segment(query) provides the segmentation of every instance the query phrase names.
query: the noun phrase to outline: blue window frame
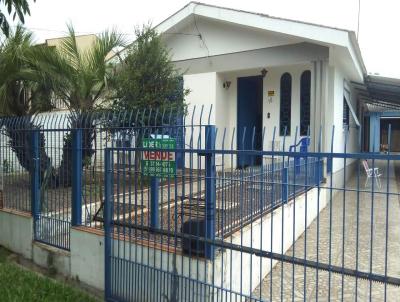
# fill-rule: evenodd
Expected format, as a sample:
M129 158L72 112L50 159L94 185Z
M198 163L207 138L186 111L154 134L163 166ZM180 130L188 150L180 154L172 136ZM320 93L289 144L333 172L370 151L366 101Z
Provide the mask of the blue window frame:
M311 115L310 117L311 109L310 111L311 88L311 71L307 70L302 73L300 81L300 135L305 136L309 134L308 132L310 125Z
M291 123L291 106L292 84L292 78L290 74L286 72L281 76L280 83L280 136L290 135ZM286 133L284 132L286 128Z

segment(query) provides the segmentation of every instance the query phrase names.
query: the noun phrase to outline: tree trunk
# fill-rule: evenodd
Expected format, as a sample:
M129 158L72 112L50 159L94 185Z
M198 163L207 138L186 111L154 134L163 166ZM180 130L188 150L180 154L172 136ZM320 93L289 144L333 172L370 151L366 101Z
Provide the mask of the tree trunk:
M25 121L13 123L8 123L5 125L6 133L10 140L10 145L12 150L15 154L21 166L30 173L34 172L33 171L32 142L32 130L39 129L38 127L33 124L30 117L25 120ZM47 174L45 173L51 173L53 169L51 165L51 161L46 152L45 147L45 138L44 134L40 131L39 138L40 172L40 178L41 182L44 181Z
M89 158L90 160L95 151L92 146L96 134L95 130L95 126L89 115L77 115L71 122L71 129L82 129L82 169ZM54 174L53 182L54 186L59 187L70 187L72 184L72 152L73 154L72 145L72 133L68 133L64 138L62 160L61 158L60 166L57 170L56 176Z

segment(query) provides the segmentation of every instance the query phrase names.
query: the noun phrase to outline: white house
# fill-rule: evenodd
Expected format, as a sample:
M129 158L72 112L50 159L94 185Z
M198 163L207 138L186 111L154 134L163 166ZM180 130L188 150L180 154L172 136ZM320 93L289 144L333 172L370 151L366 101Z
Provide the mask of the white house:
M250 149L251 141L250 134L242 141L243 127L255 130L254 148L258 149L271 150L274 128L276 127L275 141L282 147L284 139L286 150L295 142L296 127L298 127L297 140L308 133L311 139L311 150L316 150L321 135L321 151L330 151L331 145L332 129L334 125L334 152L343 152L345 136L347 135L347 152L359 151L361 135L357 109L358 93L353 83L363 83L366 71L355 34L351 31L303 22L273 17L267 15L221 7L195 2L191 2L155 27L161 33L175 64L184 74L184 86L191 91L187 99L190 108L205 104L214 108L210 120L219 130L238 128L234 148ZM333 164L333 172L339 171L344 165L338 161ZM230 138L225 144L231 144ZM287 131L284 137L285 126Z

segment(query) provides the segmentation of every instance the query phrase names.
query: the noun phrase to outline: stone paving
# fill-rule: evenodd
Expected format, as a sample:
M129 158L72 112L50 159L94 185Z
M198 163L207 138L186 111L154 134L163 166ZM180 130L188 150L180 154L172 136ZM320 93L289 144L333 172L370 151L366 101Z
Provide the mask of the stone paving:
M357 188L357 178L353 177L346 185L346 192L337 192L332 203L328 205L286 254L292 256L303 258L306 253L306 259L328 264L330 255L332 265L353 269L357 267L359 271L385 275L385 259L387 259L387 275L393 277L400 278L400 208L398 195L400 179L396 179L395 168L392 164L388 167L386 162L376 162L382 174L382 187L381 192L371 193L371 184L364 189L365 173L361 170L359 188L369 192L361 192L357 198L357 191L352 192L347 190ZM323 271L290 264L279 262L253 293L254 298L270 301L382 301L400 301L400 287L364 280ZM387 197L386 193L388 181L391 195ZM396 167L400 172L400 162ZM387 250L385 247L386 241L387 234ZM331 253L328 252L331 244ZM330 232L332 236L330 241Z

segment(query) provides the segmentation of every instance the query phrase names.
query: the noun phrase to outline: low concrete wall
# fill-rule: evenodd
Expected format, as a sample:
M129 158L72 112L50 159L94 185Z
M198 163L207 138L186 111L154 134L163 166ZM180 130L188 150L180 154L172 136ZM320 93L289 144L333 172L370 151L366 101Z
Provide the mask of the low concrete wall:
M248 296L258 286L260 282L271 270L271 264L270 259L226 249L217 251L214 261L178 254L173 249L169 251L158 247L146 246L142 244L134 244L128 241L113 239L113 257L111 257L111 271L116 273L117 279L112 288L113 297L124 298L133 297L139 301L162 296L169 300L176 298L180 301L241 301L240 292ZM314 220L327 203L327 191L321 188L320 192L315 188L299 196L252 223L224 240L231 243L271 252L284 253L293 245L293 236L295 241ZM272 261L272 267L278 262Z
M115 277L111 287L112 297L118 299L138 301L155 301L162 297L167 301L208 301L211 296L212 291L206 283L210 281L212 277L212 262L208 261L203 258L191 257L176 252L172 246L169 251L163 247L145 246L146 242L139 244L132 243L128 241L113 239L113 255L110 259L111 271L111 275Z
M27 213L19 212L11 210L1 209L0 212L0 244L10 250L23 256L28 259L32 259L32 252L33 230L33 219L31 215Z
M71 263L70 252L50 246L49 245L37 242L33 242L32 257L34 263L42 267L47 268L53 271L53 273L59 273L65 276L70 276L70 269Z
M98 289L104 290L104 232L97 230L90 229L82 227L73 227L71 230L71 247L70 251L71 257L71 277L78 279L82 282Z
M120 297L134 297L138 300L150 298L149 293L157 297L163 296L169 299L176 296L179 301L210 301L214 300L225 301L237 300L239 297L234 292L249 295L257 287L259 283L271 270L270 259L229 250L218 250L214 261L178 254L173 248L167 251L164 247L113 239L113 255L110 259L113 273L118 272L119 280L113 286L113 293ZM81 227L71 228L71 250L68 252L33 241L33 220L31 216L18 214L7 211L0 211L0 244L44 267L50 267L65 275L79 280L83 283L104 291L104 236L103 232ZM328 190L324 189L313 189L251 223L225 240L229 242L267 251L285 253L293 244L293 235L296 240L318 215L318 206L320 211L326 206ZM305 210L307 204L307 223L305 223ZM277 263L273 260L272 267Z
M318 214L327 204L326 190L314 188L290 201L283 206L276 209L233 235L228 241L240 245L266 251L284 254L303 233L307 227L311 224ZM215 290L214 295L214 299L220 301L237 301L238 297L235 293L241 292L245 295L249 296L259 284L262 279L271 271L271 263L270 258L264 258L236 251L226 250L218 255L215 261L215 270L222 273L215 274L214 283L221 288L230 290L226 291ZM272 268L276 265L277 261L272 260Z
M30 214L7 209L0 209L0 245L22 256L27 259L32 260L35 264L53 271L78 280L90 286L98 289L104 291L104 232L83 227L71 228L71 250L67 251L34 241L33 217Z

